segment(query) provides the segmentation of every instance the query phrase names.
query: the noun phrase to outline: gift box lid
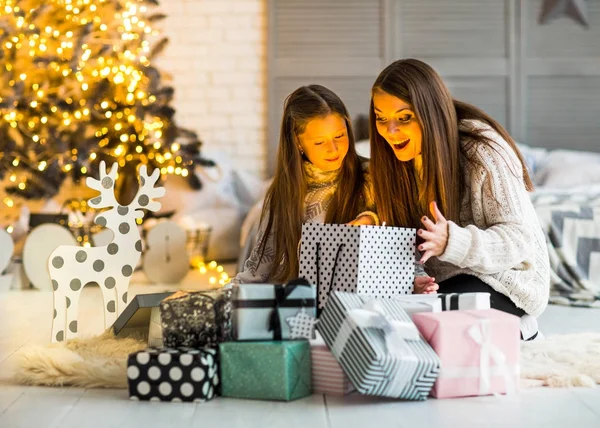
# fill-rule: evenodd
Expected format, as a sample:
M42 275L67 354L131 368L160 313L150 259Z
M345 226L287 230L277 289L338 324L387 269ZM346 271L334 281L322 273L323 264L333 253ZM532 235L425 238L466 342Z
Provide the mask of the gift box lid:
M126 337L128 333L133 330L148 329L151 316L151 312L152 308L158 307L162 300L170 296L173 292L165 292L161 293L137 294L130 302L114 323L112 327L115 336L120 337Z

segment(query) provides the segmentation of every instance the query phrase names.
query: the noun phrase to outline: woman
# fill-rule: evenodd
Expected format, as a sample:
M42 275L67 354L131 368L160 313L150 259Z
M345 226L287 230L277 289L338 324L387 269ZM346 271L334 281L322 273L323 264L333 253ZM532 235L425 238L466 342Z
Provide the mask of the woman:
M301 227L304 222L367 224L378 224L377 216L372 212L373 199L368 190L368 176L365 170L366 161L357 155L348 111L338 96L328 89L319 85L302 86L287 97L285 104L280 134L277 165L273 181L265 197L259 230L258 244L235 279L242 283L265 282L285 282L297 276L299 270L297 252L301 234Z
M371 169L375 191L375 199L380 219L392 225L418 228L418 250L426 271L437 279L440 292L490 292L492 307L522 317L522 337L528 339L537 334L537 321L533 318L544 312L549 296L549 260L544 236L528 194L533 187L522 158L513 140L500 124L476 107L453 99L439 75L428 65L414 58L394 62L382 71L373 85L370 114L371 144ZM424 287L430 287L433 280L427 277L428 282Z

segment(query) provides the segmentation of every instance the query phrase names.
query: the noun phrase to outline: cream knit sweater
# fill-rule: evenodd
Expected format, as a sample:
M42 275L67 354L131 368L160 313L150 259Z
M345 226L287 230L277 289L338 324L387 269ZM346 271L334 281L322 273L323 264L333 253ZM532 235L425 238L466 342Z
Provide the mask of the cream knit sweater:
M505 140L489 126L480 122L465 121L461 126L468 127L476 126L484 130L484 135L494 141L494 145L473 145L465 155L472 159L477 159L482 166L470 167L463 158L461 165L466 185L461 207L459 224L449 221L449 237L445 251L441 256L429 260L424 266L428 274L435 277L438 283L459 274L468 274L476 276L499 292L507 296L520 308L532 316L539 316L546 308L549 296L550 275L549 258L544 235L535 211L523 182L522 168L518 158Z

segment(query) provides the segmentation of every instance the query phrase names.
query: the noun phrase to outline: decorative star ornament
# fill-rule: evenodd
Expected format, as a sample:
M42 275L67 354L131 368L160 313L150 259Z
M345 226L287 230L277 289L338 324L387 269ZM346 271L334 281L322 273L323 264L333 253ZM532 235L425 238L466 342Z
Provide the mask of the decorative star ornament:
M587 8L585 0L543 0L539 18L539 24L545 24L552 20L564 15L570 17L585 27L589 27L589 23L587 13Z
M314 339L314 330L317 319L311 315L307 312L305 308L302 308L297 314L292 317L286 318L286 322L290 327L290 339Z

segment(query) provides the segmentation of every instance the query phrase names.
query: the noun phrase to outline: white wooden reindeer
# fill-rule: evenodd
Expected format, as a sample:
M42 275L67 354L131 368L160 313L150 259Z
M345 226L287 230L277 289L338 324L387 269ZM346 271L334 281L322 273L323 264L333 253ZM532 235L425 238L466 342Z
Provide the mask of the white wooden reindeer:
M52 328L52 342L58 342L75 337L77 332L78 305L80 292L85 285L91 282L97 283L101 288L104 302L105 328L109 328L126 306L128 288L131 276L138 262L142 252L142 240L135 220L144 216L144 210L158 211L162 205L152 199L164 196L166 190L162 187L154 187L159 177L159 168L155 169L148 177L146 166L142 165L139 170L140 184L139 189L133 201L127 206L120 206L114 197L114 188L117 172L117 164L115 162L107 175L105 162L100 162L100 180L90 177L86 179L87 186L100 192L99 196L90 199L89 205L94 208L111 208L98 214L95 219L96 224L110 229L115 236L109 245L98 247L60 246L55 249L48 260L49 271L54 291L54 316Z

